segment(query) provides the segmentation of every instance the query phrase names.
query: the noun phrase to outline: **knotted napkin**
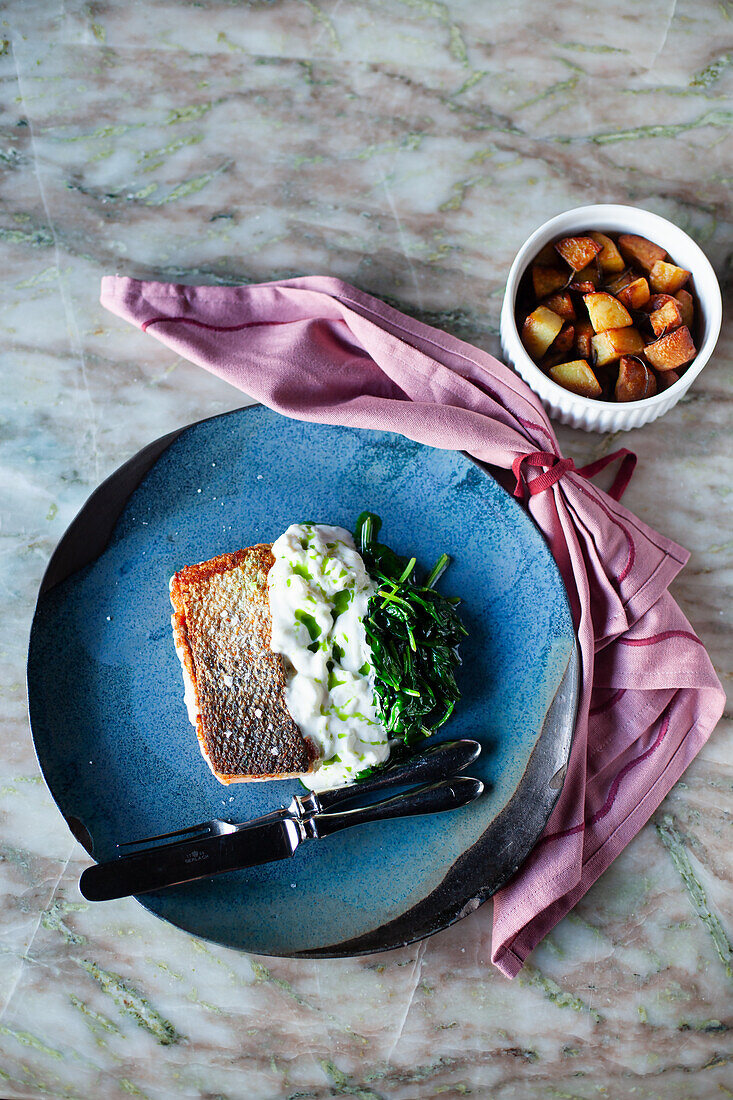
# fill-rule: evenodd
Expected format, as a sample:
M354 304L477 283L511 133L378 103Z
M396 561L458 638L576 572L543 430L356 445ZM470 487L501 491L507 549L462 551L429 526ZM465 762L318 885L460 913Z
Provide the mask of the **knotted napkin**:
M618 502L635 460L627 451L611 494L604 493L587 480L609 459L579 470L563 455L538 399L515 373L487 353L405 315L335 278L313 277L242 287L182 286L111 277L103 279L101 301L106 308L278 412L302 420L395 432L430 446L464 451L482 463L514 472L515 490L545 537L566 585L582 656L582 684L575 737L563 789L545 831L518 873L494 897L492 961L507 977L517 975L531 949L565 915L644 824L708 738L722 712L725 698L705 649L666 588L690 556L684 549L651 529Z

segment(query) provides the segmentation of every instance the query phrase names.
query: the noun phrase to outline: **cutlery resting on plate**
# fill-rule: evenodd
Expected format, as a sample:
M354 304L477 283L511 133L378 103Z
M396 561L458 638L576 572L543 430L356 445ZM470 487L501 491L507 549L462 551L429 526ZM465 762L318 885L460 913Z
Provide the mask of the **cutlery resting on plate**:
M272 862L292 856L302 841L325 838L346 828L380 820L442 812L465 806L483 793L482 781L457 774L477 758L481 750L478 742L466 739L437 745L412 758L405 765L382 771L374 778L355 785L294 796L289 806L248 822L237 824L216 820L136 842L148 846L117 859L97 864L82 872L79 889L87 900L98 901L145 893L227 872ZM411 785L411 789L382 801L371 802L348 809L335 809L340 805L354 802L379 791ZM183 837L168 843L156 843L174 837Z

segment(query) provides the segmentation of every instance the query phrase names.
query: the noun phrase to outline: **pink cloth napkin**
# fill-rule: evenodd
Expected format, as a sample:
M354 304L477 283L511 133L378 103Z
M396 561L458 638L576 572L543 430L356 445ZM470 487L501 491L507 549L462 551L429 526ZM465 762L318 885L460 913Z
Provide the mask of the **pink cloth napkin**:
M549 543L567 589L582 652L582 686L575 737L563 790L541 839L513 879L494 898L492 962L512 978L541 938L565 915L644 824L708 738L722 712L725 698L705 649L666 588L690 556L682 548L651 529L609 495L598 489L561 456L555 435L538 399L516 374L487 353L414 320L337 279L318 276L244 287L180 286L113 277L103 279L101 301L109 310L273 409L296 419L391 431L431 446L465 451L483 463L513 470L530 513Z

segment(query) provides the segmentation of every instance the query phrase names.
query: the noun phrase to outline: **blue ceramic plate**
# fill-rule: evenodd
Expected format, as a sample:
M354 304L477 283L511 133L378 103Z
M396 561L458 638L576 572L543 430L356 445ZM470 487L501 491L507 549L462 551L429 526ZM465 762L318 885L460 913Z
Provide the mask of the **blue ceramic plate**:
M72 525L51 561L38 601L29 654L29 698L34 741L45 780L74 833L97 860L115 857L117 844L218 816L242 821L285 804L300 786L296 780L220 786L201 756L184 707L181 671L171 638L168 580L182 566L259 542L272 541L292 522L306 519L351 527L364 508L382 515L384 541L429 567L443 550L454 558L442 589L460 596L469 636L462 647L461 704L441 736L477 738L484 750L471 771L486 783L487 794L454 813L373 824L302 846L293 859L139 897L144 907L185 930L229 946L275 955L345 955L400 946L444 927L489 897L519 866L541 833L558 794L570 747L577 699L577 664L574 634L564 586L544 540L522 509L484 470L460 453L428 448L392 434L298 423L258 406L201 422L152 444L101 485Z

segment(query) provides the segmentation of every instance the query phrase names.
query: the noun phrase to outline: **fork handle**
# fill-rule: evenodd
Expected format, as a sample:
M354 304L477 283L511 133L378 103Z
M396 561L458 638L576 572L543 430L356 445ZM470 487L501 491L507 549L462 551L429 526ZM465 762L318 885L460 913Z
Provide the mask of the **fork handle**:
M436 782L449 776L459 774L479 756L482 747L476 740L462 739L442 743L432 747L413 757L403 765L383 772L373 779L343 787L325 791L317 795L320 808L324 811L376 791L418 783L427 784Z
M346 828L377 821L446 811L459 808L474 800L483 792L484 784L479 780L462 775L404 793L368 806L332 813L317 814L312 822L319 837L324 837Z

